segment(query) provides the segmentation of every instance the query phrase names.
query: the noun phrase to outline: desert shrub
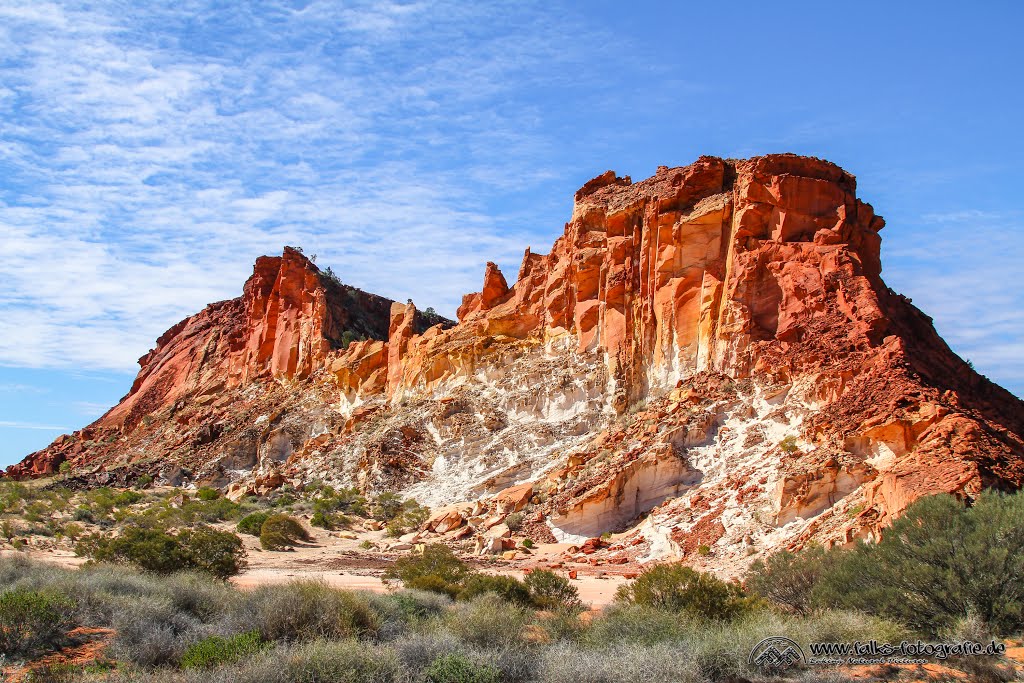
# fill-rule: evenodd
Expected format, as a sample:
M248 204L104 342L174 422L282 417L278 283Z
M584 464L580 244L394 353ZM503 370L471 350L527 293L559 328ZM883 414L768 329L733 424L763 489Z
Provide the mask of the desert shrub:
M541 655L538 680L542 683L633 683L637 681L653 681L679 683L703 683L707 680L701 673L693 659L678 647L667 643L650 646L644 646L631 643L618 643L605 650L594 652L569 644L557 644L545 649Z
M429 508L422 506L413 499L408 499L402 502L397 512L390 520L386 526L387 534L393 537L397 537L416 529L429 517Z
M451 600L440 593L411 589L405 589L379 597L392 603L397 611L407 620L422 619L439 616L445 613L451 606Z
M607 647L620 643L635 643L641 645L652 645L657 643L681 640L685 634L677 614L649 606L619 603L611 605L592 621L590 627L582 636L583 641L590 645Z
M135 485L140 488L144 488L148 486L153 483L154 479L152 475L145 473L138 476L135 482Z
M271 513L264 511L257 511L248 514L241 518L236 526L236 530L240 533L258 537L261 531L263 523L271 516Z
M61 530L63 536L72 541L75 541L82 536L85 530L81 525L75 522L69 522L64 524Z
M788 435L779 442L779 448L788 454L795 453L798 449L797 440L794 435Z
M583 608L577 588L570 583L565 577L560 576L549 570L535 569L525 576L524 583L529 592L531 600L536 607L547 610L578 610Z
M202 501L212 501L220 498L220 493L217 489L210 487L201 487L196 492L196 497Z
M523 521L523 515L517 512L508 515L505 519L504 523L506 524L511 531L518 531L522 527Z
M111 606L111 614L109 624L116 632L110 653L118 659L132 662L145 667L155 667L177 662L189 643L198 636L202 623L200 619L176 608L173 603L164 596L151 592L147 595L118 600Z
M253 655L264 647L258 631L253 630L226 638L217 636L211 636L197 642L188 647L182 656L178 665L185 669L203 669L228 663Z
M42 648L50 648L61 640L74 621L76 603L69 598L49 591L37 591L20 588L0 592L0 653L13 654L27 654Z
M680 564L662 564L647 570L631 583L619 587L616 596L616 602L640 605L676 612L686 612L692 615L710 619L726 620L734 618L750 609L750 602L736 585L726 583L708 574L703 574Z
M261 546L267 550L280 550L292 547L302 541L310 541L312 538L310 534L296 518L283 514L274 514L267 518L261 526L260 537Z
M385 492L375 498L371 507L371 513L374 518L385 522L394 519L401 511L403 501L399 495L389 492Z
M451 549L442 544L431 544L426 546L422 554L413 554L401 558L384 573L385 580L400 580L406 588L423 590L445 594L454 597L461 591L463 581L471 575L471 569L453 553Z
M83 522L91 523L95 522L95 516L91 509L85 506L80 506L75 509L72 515L73 520Z
M203 499L187 502L180 510L181 516L189 523L197 521L209 523L232 520L238 517L242 510L241 506L227 498L218 497L211 499Z
M115 506L120 507L129 506L143 500L143 495L137 491L129 490L124 490L115 495L113 499Z
M518 647L524 645L524 630L532 619L532 611L506 602L493 593L486 593L468 602L458 603L445 616L444 623L446 628L464 643L479 647L497 648L508 647Z
M188 569L203 571L219 578L225 578L239 572L244 566L245 552L240 539L233 534L206 527L183 531L176 534L160 528L142 527L128 527L115 537L96 534L85 537L76 544L76 553L98 561L133 565L146 570L161 573L168 573Z
M433 660L424 673L427 683L497 683L501 680L499 671L495 668L486 664L475 663L460 652L442 655Z
M896 620L932 636L948 629L964 615L977 615L994 634L1007 635L1024 629L1024 495L983 492L970 508L948 494L924 498L912 504L875 545L861 544L851 551L840 552L834 570L827 573L814 589L816 603L857 609Z
M759 595L782 607L803 614L808 613L813 607L813 591L823 576L831 570L833 564L839 557L839 553L828 553L820 546L811 546L798 553L781 551L764 560L759 560L754 563L747 578L747 587Z
M333 530L350 526L352 522L351 518L342 513L333 512L315 511L311 518L310 523L313 526L329 530Z
M254 609L259 631L265 640L308 641L324 638L342 638L355 637L376 631L378 624L378 619L366 598L358 593L333 589L321 581L297 581L281 586L270 586L261 588L247 596Z
M511 576L500 575L472 574L463 581L462 587L458 595L458 600L469 600L486 593L493 593L505 601L524 606L529 606L533 603L530 590L525 583Z
M96 561L131 564L147 570L166 573L180 570L186 566L185 554L177 538L168 531L158 528L132 526L125 529L117 536L105 536L101 534L93 534L85 537L76 544L76 553L82 556L86 556Z
M182 547L187 559L188 568L193 568L210 574L222 580L239 573L245 566L245 550L241 540L236 534L207 527L200 527L195 529L182 531L178 536L178 540Z
M389 683L399 678L400 668L397 658L391 650L384 648L373 648L350 640L339 642L317 641L291 650L283 662L285 680L296 683Z

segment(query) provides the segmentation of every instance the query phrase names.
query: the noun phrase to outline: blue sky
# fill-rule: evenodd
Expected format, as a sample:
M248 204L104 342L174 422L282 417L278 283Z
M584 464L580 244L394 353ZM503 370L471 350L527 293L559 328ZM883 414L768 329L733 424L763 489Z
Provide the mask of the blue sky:
M735 157L789 151L829 158L858 176L860 195L885 217L882 276L934 318L941 334L981 372L1024 395L1024 187L1019 3L867 2L856 3L388 2L12 2L0 0L0 464L10 463L62 433L86 425L127 392L141 357L164 329L212 301L237 296L255 258L296 243L358 287L453 314L462 294L479 288L485 261L494 259L513 277L524 247L546 251L570 215L572 194L584 181L610 168L638 179L705 154Z

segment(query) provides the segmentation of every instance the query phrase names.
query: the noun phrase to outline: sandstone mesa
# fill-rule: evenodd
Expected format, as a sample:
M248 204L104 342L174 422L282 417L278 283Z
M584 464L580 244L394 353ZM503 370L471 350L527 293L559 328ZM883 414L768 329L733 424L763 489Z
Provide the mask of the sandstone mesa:
M235 498L313 480L412 496L436 509L420 536L471 542L478 553L502 551L505 515L521 510L533 539L565 541L612 564L684 557L693 565L731 572L774 550L876 537L913 499L942 491L970 498L986 486L1016 491L1024 481L1024 403L978 374L943 343L926 315L882 282L879 252L883 220L856 195L856 178L828 161L784 154L735 161L706 157L636 183L607 171L577 191L571 220L547 255L527 250L512 285L494 263L487 264L481 291L464 297L456 323L336 282L294 249L258 260L240 298L215 303L169 329L140 361L141 369L127 397L98 420L7 469L9 478L48 475L69 461L72 473L93 483L128 482L146 472L167 483L216 485ZM622 532L611 545L597 538L606 531Z

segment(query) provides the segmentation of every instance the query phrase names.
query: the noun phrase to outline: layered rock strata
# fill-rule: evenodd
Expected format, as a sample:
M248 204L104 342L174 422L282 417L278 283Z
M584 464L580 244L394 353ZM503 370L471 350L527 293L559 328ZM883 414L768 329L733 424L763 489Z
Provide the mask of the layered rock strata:
M688 167L664 168L637 184L608 171L577 191L571 219L547 255L527 249L514 283L489 262L481 291L464 296L457 326L425 318L412 303L401 304L331 285L297 251L259 261L242 298L218 304L172 328L145 359L129 396L88 430L64 438L8 472L17 476L46 473L67 457L76 466L137 465L159 459L180 464L194 481L213 481L239 496L316 478L373 490L398 490L445 511L425 533L485 535L492 519L505 517L508 497L530 491L523 513L531 535L581 544L607 530L623 534L618 547L591 543L588 551L632 562L680 555L721 568L737 567L764 553L809 542L843 543L877 534L914 499L942 491L969 498L986 486L1017 490L1024 481L1024 403L978 374L940 339L928 318L881 279L880 234L885 222L856 195L856 178L830 162L789 154L736 161L704 156ZM361 340L342 344L344 333L355 328Z

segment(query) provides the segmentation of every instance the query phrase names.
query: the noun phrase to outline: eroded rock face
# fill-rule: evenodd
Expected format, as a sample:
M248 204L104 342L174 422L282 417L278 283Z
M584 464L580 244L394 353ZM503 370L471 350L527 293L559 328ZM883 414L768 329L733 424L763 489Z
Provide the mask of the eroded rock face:
M145 359L131 394L84 435L68 435L9 471L17 477L51 472L66 458L75 467L173 460L204 481L232 482L233 491L256 491L315 478L372 490L398 490L446 512L432 518L425 533L449 533L492 550L499 546L490 530L516 509L534 540L596 536L605 531L625 531L622 547L589 547L592 554L615 553L615 562L684 555L694 564L729 572L779 548L875 537L916 498L942 491L969 498L988 485L1015 490L1024 483L1024 403L974 372L943 343L926 316L881 281L880 235L885 222L856 195L855 177L826 161L789 154L737 161L706 157L636 183L608 171L577 191L571 221L546 255L527 250L511 285L494 263L486 266L481 290L464 297L457 325L326 280L298 251L259 260L241 298L212 305L168 331Z

